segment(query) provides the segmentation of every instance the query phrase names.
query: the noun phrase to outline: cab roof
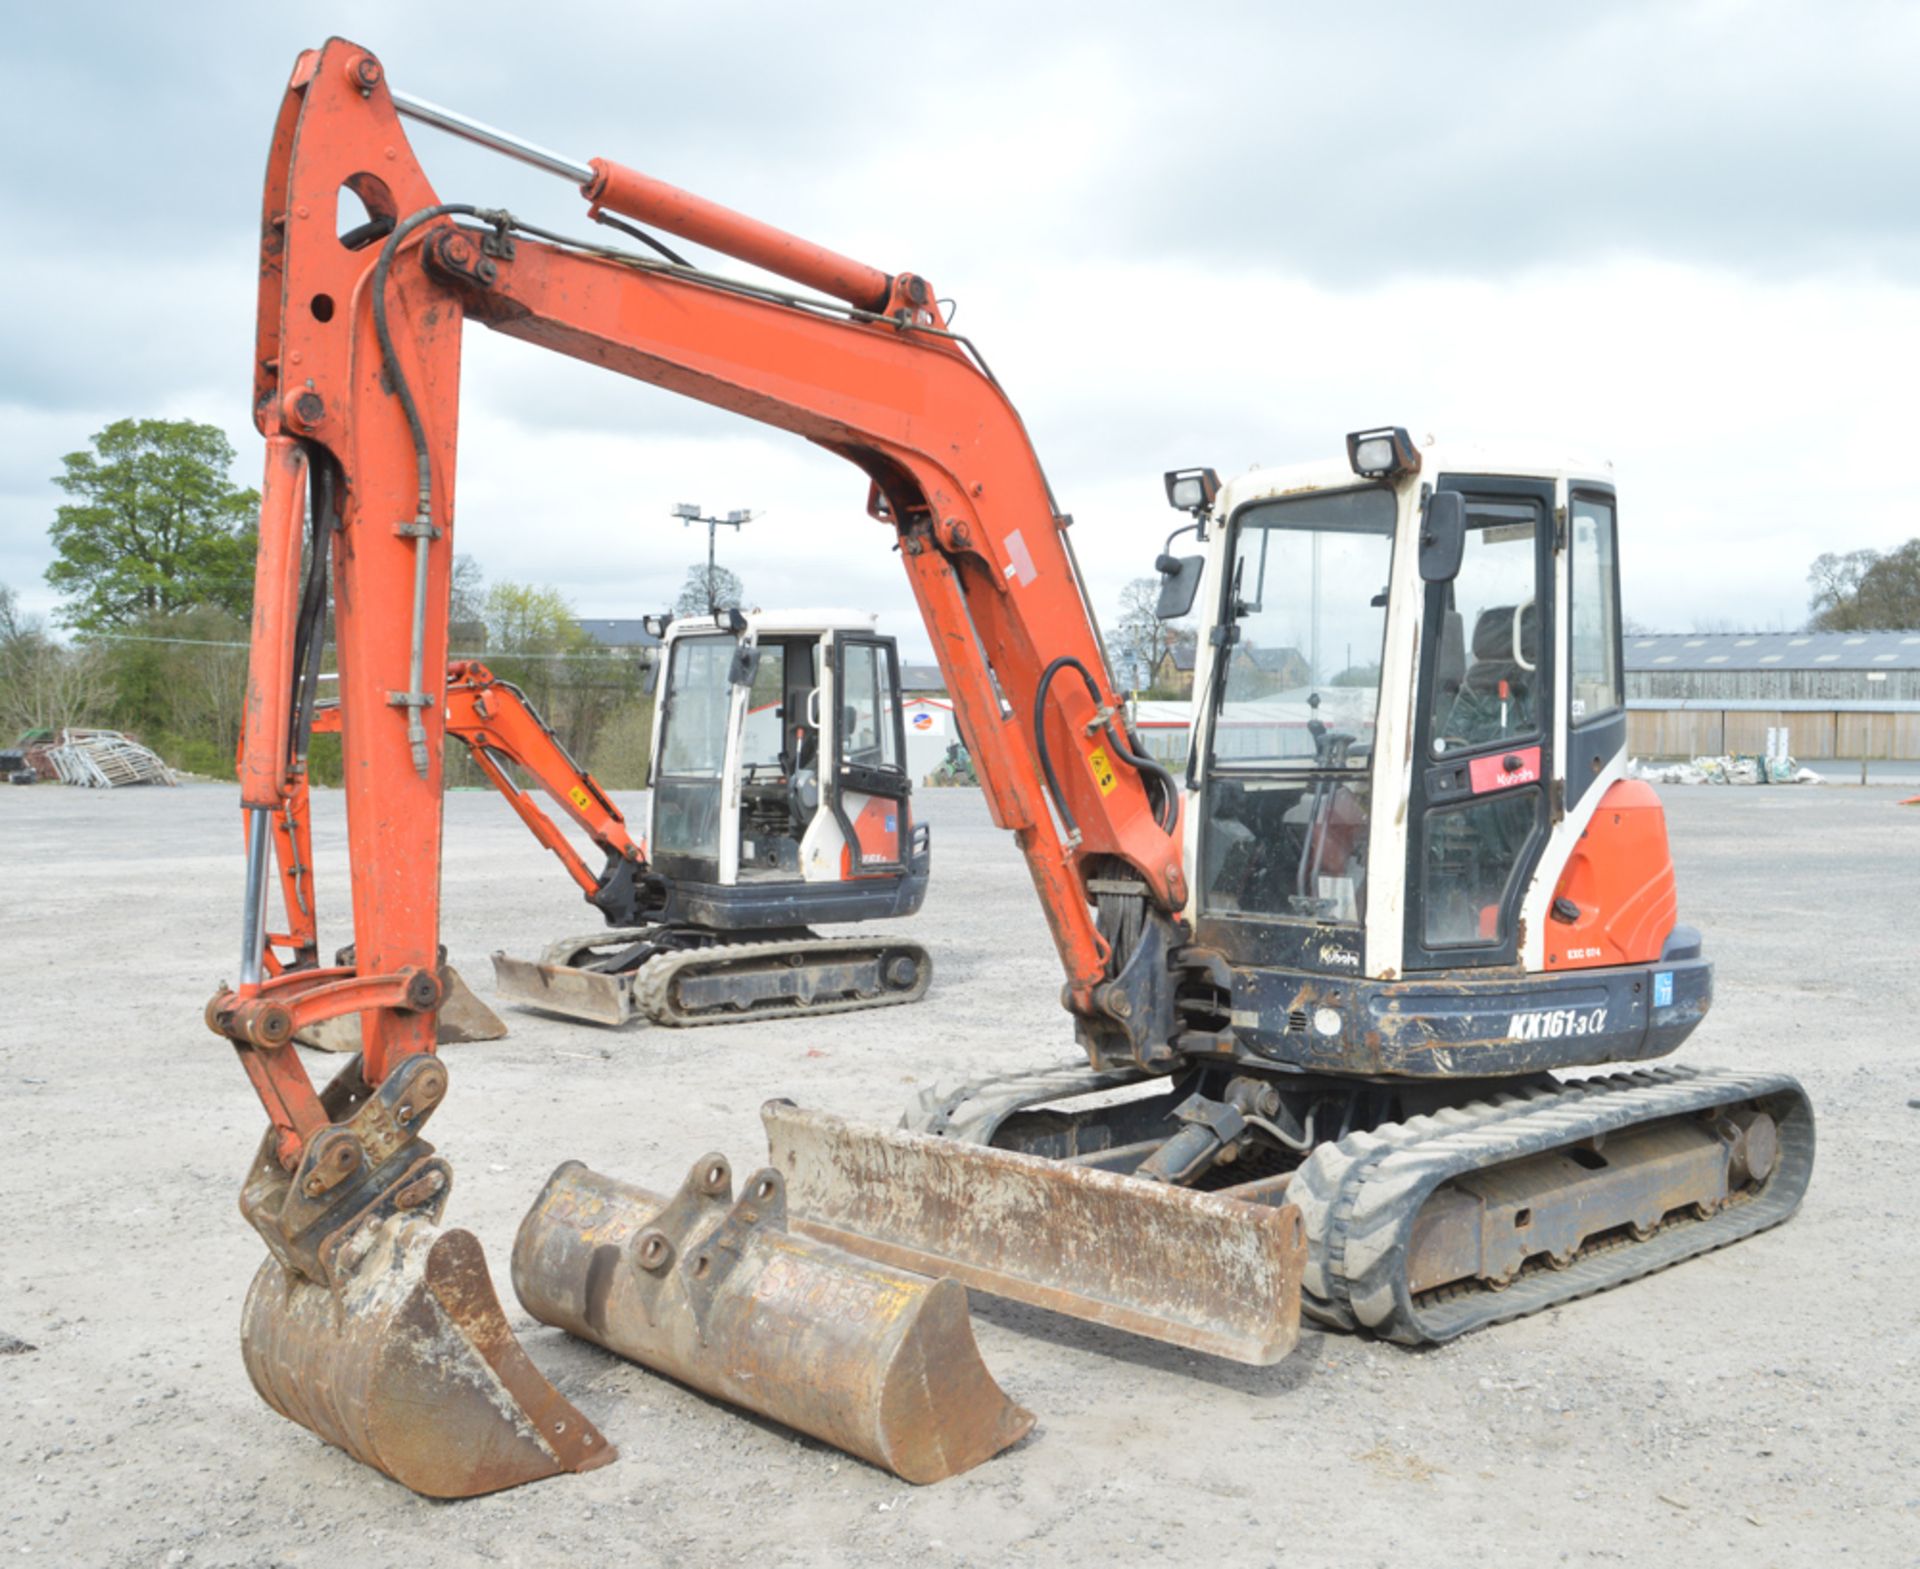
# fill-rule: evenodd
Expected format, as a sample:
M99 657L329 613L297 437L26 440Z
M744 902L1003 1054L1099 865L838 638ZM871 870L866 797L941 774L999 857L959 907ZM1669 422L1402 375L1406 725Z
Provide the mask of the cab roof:
M872 632L877 624L877 612L843 608L812 608L765 610L755 608L744 612L749 631L755 635L820 635L826 632ZM677 617L669 629L669 636L726 630L715 616Z
M1425 434L1414 439L1421 461L1420 478L1426 481L1439 474L1475 474L1614 485L1612 461L1570 452L1563 448L1523 442L1447 442ZM1321 490L1344 489L1359 483L1343 450L1333 457L1248 471L1224 483L1215 511L1219 516L1250 502Z

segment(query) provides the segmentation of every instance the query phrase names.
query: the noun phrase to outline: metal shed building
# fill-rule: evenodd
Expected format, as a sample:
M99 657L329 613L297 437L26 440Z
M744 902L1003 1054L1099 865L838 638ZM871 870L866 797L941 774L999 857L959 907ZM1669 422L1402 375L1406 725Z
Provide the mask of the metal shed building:
M1630 634L1625 639L1630 751L1643 758L1764 753L1768 728L1786 727L1793 756L1804 759L1920 759L1920 630L1847 633Z

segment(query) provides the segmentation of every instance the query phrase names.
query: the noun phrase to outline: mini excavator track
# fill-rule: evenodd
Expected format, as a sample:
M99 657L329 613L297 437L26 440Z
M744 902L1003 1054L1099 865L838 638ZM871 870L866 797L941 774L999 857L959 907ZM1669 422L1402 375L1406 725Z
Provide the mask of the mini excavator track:
M841 1013L913 1003L923 997L932 979L931 957L922 945L896 939L814 938L752 943L726 943L654 956L633 977L635 1010L659 1026L686 1027L760 1019Z

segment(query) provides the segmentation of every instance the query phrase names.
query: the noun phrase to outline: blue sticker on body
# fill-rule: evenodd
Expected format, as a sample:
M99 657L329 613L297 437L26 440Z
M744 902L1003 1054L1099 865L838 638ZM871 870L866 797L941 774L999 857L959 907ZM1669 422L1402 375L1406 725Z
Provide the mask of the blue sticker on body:
M1673 972L1657 972L1654 978L1654 988L1653 1001L1655 1007L1665 1007L1673 1005Z
M887 832L893 832L897 831L897 817L889 815L885 821L885 828Z

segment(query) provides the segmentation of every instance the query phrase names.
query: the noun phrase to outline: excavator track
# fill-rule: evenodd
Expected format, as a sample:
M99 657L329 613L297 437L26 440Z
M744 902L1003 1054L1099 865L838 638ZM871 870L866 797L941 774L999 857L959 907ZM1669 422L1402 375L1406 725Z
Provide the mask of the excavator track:
M843 1013L912 1003L924 996L932 978L931 957L923 946L911 942L854 938L824 938L753 943L726 943L654 957L642 966L632 981L635 1010L659 1026L688 1027L762 1019Z
M1535 1087L1379 1127L1320 1147L1302 1165L1286 1192L1305 1220L1309 1250L1302 1299L1304 1313L1330 1327L1361 1330L1404 1344L1444 1342L1485 1325L1511 1320L1639 1278L1781 1223L1797 1209L1810 1177L1815 1145L1812 1109L1798 1082L1786 1075L1666 1068ZM1765 1116L1777 1132L1777 1156L1765 1174L1729 1193L1724 1202L1651 1212L1632 1227L1609 1227L1553 1260L1530 1258L1504 1282L1467 1279L1416 1292L1409 1270L1422 1213L1443 1186L1576 1148L1603 1149L1609 1136L1686 1124L1738 1109Z

